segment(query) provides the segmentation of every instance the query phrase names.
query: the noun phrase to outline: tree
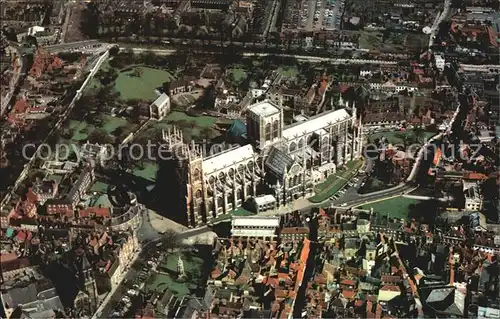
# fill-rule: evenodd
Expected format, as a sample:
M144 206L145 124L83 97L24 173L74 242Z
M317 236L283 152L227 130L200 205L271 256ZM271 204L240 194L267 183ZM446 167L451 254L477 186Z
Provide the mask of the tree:
M199 137L203 139L209 140L213 138L214 138L214 130L213 132L212 128L206 127L202 129L201 129Z
M153 51L144 51L140 56L141 61L146 65L151 66L156 66L157 56Z
M92 38L97 38L99 33L99 25L100 17L98 5L96 2L90 2L87 7L83 12L83 19L81 19L81 23L80 28L84 34Z
M419 126L418 126L413 129L413 133L417 142L419 142L423 140L424 136L424 130Z
M96 128L88 137L88 141L91 143L107 144L111 144L113 142L113 138L104 130L100 128Z
M112 46L109 51L109 53L111 56L115 56L118 55L119 51L119 47L116 45L114 46Z
M176 248L179 248L181 245L181 241L179 240L177 232L171 229L169 229L163 234L162 235L161 241L163 244L163 248L167 251L171 251Z

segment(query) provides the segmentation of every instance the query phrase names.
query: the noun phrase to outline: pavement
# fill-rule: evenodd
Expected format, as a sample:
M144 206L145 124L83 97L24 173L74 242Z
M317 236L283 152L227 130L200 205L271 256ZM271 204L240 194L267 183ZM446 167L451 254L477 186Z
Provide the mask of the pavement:
M271 56L287 57L294 58L300 60L306 60L312 62L328 62L332 64L340 65L349 64L363 64L386 65L397 65L397 61L380 60L364 59L356 59L336 58L322 57L302 55L286 54L276 53L266 53L246 52L241 54L246 57ZM176 49L160 49L137 47L125 47L121 46L119 50L124 50L131 49L135 53L152 52L158 55L172 55L180 52ZM214 54L220 54L220 52L213 51L213 52L205 51L201 51L201 50L197 53Z
M332 201L331 206L336 207L342 207L346 208L355 207L360 205L388 199L402 195L407 194L415 190L417 187L410 185L404 184L400 184L400 185L387 189L380 191L367 194L358 194L357 198L352 198L346 201L342 197L335 201Z
M65 18L60 38L60 42L63 43L65 42L65 38L67 33L69 24L70 24L70 20L72 9L72 3L68 1L65 6L66 11Z
M207 245L212 246L217 238L218 237L216 233L212 231L206 231L196 235L191 235L188 237L184 238L181 242L185 245Z
M312 31L313 30L314 22L314 17L316 9L316 0L310 0L308 1L307 16L307 23L306 28L308 31Z
M18 85L22 70L23 70L23 63L25 63L24 59L19 53L18 46L16 45L11 47L15 48L17 51L17 55L19 56L18 61L19 59L20 64L16 71L13 75L9 84L9 90L7 94L6 94L4 98L2 98L0 109L0 118L3 117L4 113L6 112L11 101L14 96L14 93Z
M189 228L185 226L162 216L153 211L149 210L147 214L146 219L152 229L158 233L166 232L171 230L178 231L185 231Z
M101 42L97 40L87 40L83 41L64 43L43 47L47 50L52 53L64 52L69 51L83 51L90 54L102 52L107 51L109 44Z
M431 48L434 42L435 34L439 27L439 24L446 18L447 18L450 8L451 4L451 0L445 0L444 4L444 8L442 12L441 13L437 15L436 19L435 19L431 29L431 33L429 39L428 51L432 51Z

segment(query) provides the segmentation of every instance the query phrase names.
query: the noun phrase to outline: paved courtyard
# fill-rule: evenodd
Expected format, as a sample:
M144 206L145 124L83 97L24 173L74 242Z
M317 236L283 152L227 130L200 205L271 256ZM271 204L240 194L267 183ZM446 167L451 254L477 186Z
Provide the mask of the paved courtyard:
M148 212L150 224L156 231L160 233L170 231L181 232L189 229L185 226L175 222L160 215L153 211L149 210Z

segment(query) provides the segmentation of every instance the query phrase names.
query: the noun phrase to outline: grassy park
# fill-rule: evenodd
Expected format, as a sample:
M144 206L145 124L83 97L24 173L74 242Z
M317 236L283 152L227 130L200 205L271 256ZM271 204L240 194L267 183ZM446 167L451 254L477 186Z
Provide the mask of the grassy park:
M98 126L110 135L113 135L113 132L119 128L124 130L132 131L134 125L125 119L118 117L114 117L110 115L102 115L100 118L101 122ZM72 133L70 140L74 142L79 142L87 140L89 136L97 127L97 126L89 124L85 122L70 120L68 126L69 129Z
M309 198L309 202L318 203L325 201L336 193L356 174L358 170L363 164L363 159L348 162L344 169L340 169L334 174L328 177L323 183L316 185L315 190L315 195Z
M386 215L391 218L408 219L408 214L410 210L410 205L415 205L421 202L415 199L407 198L401 196L393 198L359 206L355 208L370 210L372 208L375 213L383 215Z
M145 179L152 182L155 182L158 170L159 169L158 164L152 162L148 162L143 165L139 167L139 166L133 170L133 175L144 178Z
M278 69L278 71L282 76L287 77L296 77L299 73L299 71L297 67L295 66L283 66Z
M135 69L133 69L119 73L118 77L115 81L115 90L120 93L120 98L126 100L133 99L152 100L156 99L157 95L154 90L158 87L161 87L164 82L170 81L173 77L168 71L145 67L138 67L143 73L139 76L137 75Z
M160 121L156 122L150 122L137 137L137 140L145 139L146 140L154 136L159 136L162 130L170 128L174 125L182 130L184 135L188 139L206 139L208 140L216 137L220 135L220 133L216 128L216 124L228 124L232 121L209 116L190 116L183 112L173 111L166 117Z
M144 100L152 100L156 99L157 95L155 92L155 88L162 86L163 83L170 81L173 77L171 73L166 70L158 69L139 65L135 67L129 67L118 72L117 78L114 81L114 89L120 93L120 99L127 100L133 99ZM101 84L98 78L97 74L88 85L88 92L94 92L100 88ZM104 72L108 72L113 69L109 64L109 62L104 62L100 69Z
M203 266L203 260L191 252L177 252L173 253L169 253L160 264L157 269L148 279L146 283L146 289L153 291L162 292L167 289L178 297L189 295L198 288ZM179 255L183 262L185 274L184 278L178 278L177 269Z

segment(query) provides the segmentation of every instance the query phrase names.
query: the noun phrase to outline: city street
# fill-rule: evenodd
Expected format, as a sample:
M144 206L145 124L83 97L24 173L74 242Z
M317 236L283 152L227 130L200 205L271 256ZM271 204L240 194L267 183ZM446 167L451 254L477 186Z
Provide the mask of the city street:
M113 306L122 299L127 289L123 283L124 282L132 282L138 275L140 271L140 267L132 265L135 263L142 264L147 256L153 254L151 252L163 250L155 246L165 237L161 234L152 226L148 216L143 216L142 224L137 231L139 241L142 245L142 249L136 253L133 261L123 274L120 284L106 296L106 297L93 318L105 318L110 316ZM178 228L170 230L177 232L177 240L182 243L187 245L200 244L204 244L215 235L209 227L205 226L200 228L178 232Z
M311 62L328 62L332 64L340 65L349 64L362 64L385 65L397 65L398 61L378 60L365 59L335 58L331 58L311 56L304 55L264 53L247 52L241 54L246 57L267 56L274 56L295 58L301 60L307 60ZM134 53L151 52L160 55L172 55L178 53L178 50L174 49L159 49L136 47L127 47L121 46L119 50L124 50L131 49ZM199 51L199 53L217 54L221 52L215 52Z
M21 75L25 73L24 69L26 64L25 58L19 53L19 45L12 43L12 47L16 49L19 57L19 61L20 65L15 69L12 77L9 84L9 91L1 101L0 112L0 117L2 117L8 109L13 96L18 86L19 81L21 77Z

